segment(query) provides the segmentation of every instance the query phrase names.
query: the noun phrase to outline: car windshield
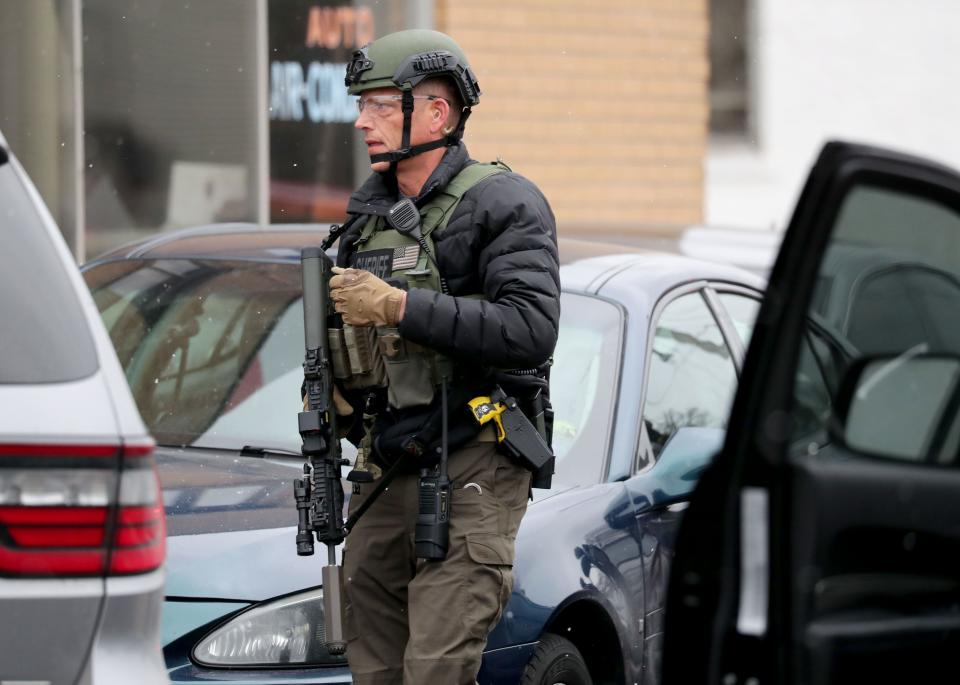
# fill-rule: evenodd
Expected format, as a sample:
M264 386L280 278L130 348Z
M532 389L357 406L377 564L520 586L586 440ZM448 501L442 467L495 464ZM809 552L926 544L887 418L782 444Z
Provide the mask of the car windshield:
M555 411L553 445L557 460L554 484L562 486L598 482L604 470L609 444L616 393L622 334L622 319L620 311L615 305L598 298L564 292L562 296L560 330L551 373L551 402Z
M106 262L83 272L114 344L145 423L161 445L238 449L248 445L299 452L300 438L297 425L304 344L300 269L295 264L201 259L159 259ZM556 413L554 439L558 460L555 481L564 485L598 482L605 462L615 385L601 380L616 376L620 334L620 314L615 306L594 298L564 294L560 339L555 356L551 392Z

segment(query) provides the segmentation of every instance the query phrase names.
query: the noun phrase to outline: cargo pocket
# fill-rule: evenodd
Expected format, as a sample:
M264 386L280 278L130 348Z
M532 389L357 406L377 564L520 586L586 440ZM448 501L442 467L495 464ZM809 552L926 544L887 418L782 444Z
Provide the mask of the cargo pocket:
M388 380L388 401L391 406L398 409L428 405L433 401L434 395L433 377L428 350L402 338L396 327L378 327L377 332L380 355L383 359Z
M512 539L502 535L486 533L475 533L466 535L467 553L472 566L465 575L462 589L466 602L463 617L468 634L476 638L485 639L499 621L512 591L512 569L514 557L514 544Z

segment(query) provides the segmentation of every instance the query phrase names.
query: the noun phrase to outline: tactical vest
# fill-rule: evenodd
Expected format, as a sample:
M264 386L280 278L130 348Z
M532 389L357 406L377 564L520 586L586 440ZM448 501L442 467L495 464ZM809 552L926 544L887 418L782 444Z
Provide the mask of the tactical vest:
M452 377L453 367L451 360L429 349L402 338L396 327L353 327L345 324L342 329L330 329L332 353L335 375L346 388L354 389L386 387L389 406L401 409L431 404L442 376ZM371 215L362 229L350 266L370 271L382 279L404 279L409 288L420 288L443 292L442 276L429 255L436 259L434 235L444 230L466 190L492 175L511 170L499 160L492 163L475 163L464 168L420 210L422 243L391 228L382 216Z

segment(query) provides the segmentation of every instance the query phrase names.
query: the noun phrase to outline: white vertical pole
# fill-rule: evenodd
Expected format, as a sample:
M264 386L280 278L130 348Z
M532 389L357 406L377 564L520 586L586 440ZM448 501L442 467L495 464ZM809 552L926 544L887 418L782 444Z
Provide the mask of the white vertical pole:
M269 61L268 0L255 0L256 8L257 94L256 98L257 116L256 191L256 221L261 226L267 226L270 222L269 204L270 182L269 102Z
M434 0L414 0L407 4L407 20L409 28L416 28L433 29L437 28L435 24Z
M82 263L86 257L85 150L84 132L85 128L83 84L83 57L82 0L71 0L70 9L71 14L72 92L74 152L71 164L73 171L73 178L76 185L74 195L74 217L72 230L74 231L74 255L78 263Z
M407 3L407 27L413 29L432 29L439 28L435 25L436 19L434 12L434 0L414 0L414 2Z

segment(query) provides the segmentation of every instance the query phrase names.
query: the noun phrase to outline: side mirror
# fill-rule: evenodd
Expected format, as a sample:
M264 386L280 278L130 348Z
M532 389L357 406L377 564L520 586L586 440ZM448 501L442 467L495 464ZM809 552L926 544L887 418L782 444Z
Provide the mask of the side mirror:
M656 487L652 493L652 504L657 505L666 505L686 498L693 490L701 474L722 448L725 436L725 430L718 428L685 426L677 429L664 446L650 474L656 481Z
M835 407L839 421L830 427L834 437L853 450L873 455L911 461L954 461L960 439L958 412L960 405L960 358L948 355L898 355L863 358L850 367L844 377Z

